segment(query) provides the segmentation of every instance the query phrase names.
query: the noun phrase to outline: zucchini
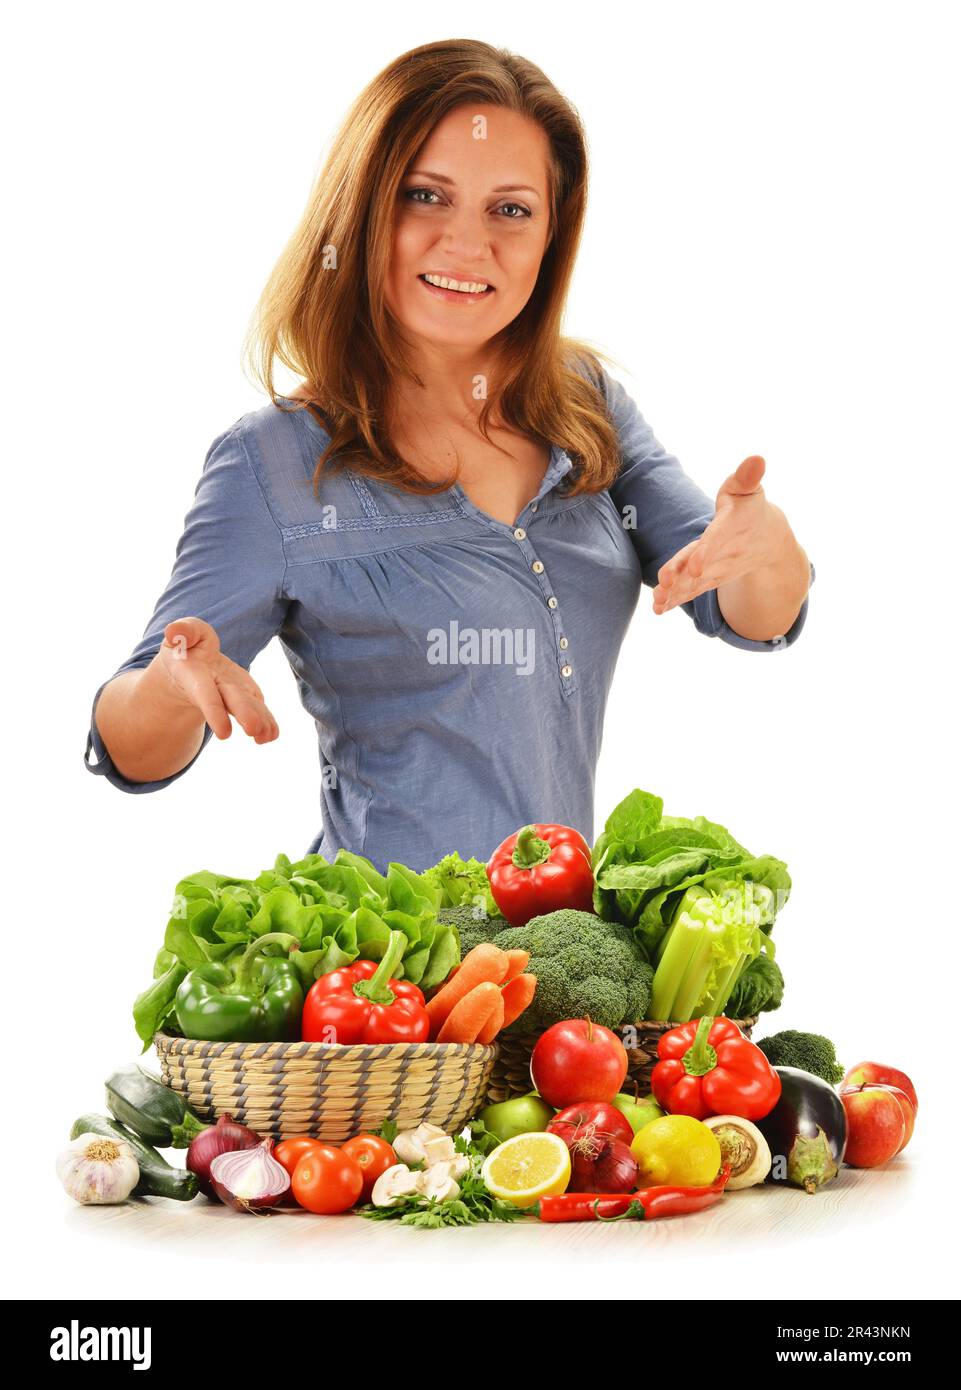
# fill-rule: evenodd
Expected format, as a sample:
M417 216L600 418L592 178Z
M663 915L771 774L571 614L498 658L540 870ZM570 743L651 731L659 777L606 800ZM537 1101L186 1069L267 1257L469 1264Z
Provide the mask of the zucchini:
M158 1196L181 1200L192 1200L198 1193L197 1177L187 1170L172 1167L152 1148L118 1122L105 1116L94 1114L86 1114L77 1119L70 1132L70 1138L74 1139L85 1133L92 1133L124 1142L129 1146L140 1167L140 1178L133 1192L134 1196Z
M160 1148L187 1148L194 1137L207 1127L188 1110L183 1099L159 1079L135 1063L116 1072L106 1081L106 1104L113 1116L122 1124L136 1133L146 1144Z

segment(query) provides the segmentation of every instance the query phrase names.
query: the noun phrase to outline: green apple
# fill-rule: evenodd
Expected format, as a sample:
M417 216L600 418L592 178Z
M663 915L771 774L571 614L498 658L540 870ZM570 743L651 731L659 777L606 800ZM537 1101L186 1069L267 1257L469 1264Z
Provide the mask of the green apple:
M664 1116L665 1112L656 1102L652 1096L639 1099L624 1093L620 1093L613 1098L611 1104L625 1115L635 1134L648 1123Z
M481 1111L478 1117L489 1132L502 1142L521 1134L544 1131L554 1116L554 1111L535 1092L527 1095L492 1105Z

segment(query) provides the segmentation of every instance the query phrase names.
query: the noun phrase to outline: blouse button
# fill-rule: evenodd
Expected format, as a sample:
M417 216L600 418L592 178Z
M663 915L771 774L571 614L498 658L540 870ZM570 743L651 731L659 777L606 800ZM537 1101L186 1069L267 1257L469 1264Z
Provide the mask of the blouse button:
M562 677L566 679L571 677L573 670L572 666L568 664L562 667L561 672Z
M559 640L559 645L562 650L566 650L569 646L569 642L567 638L562 636Z
M518 527L513 531L514 538L518 541L523 541L527 537L526 529Z
M532 565L532 569L534 573L539 574L543 573L545 568L542 562L537 559Z
M553 595L548 598L547 602L549 609L556 609L558 605L558 600Z

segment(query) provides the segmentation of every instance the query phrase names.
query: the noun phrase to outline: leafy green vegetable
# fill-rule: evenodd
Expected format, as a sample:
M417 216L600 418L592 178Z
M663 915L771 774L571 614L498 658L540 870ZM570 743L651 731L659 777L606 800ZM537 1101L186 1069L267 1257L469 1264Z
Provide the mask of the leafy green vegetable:
M508 928L496 936L493 943L503 949L521 949L531 953L527 972L537 976L537 989L531 1004L507 1031L520 1032L542 1031L561 1020L589 1015L593 1021L609 1028L645 1018L650 998L652 970L628 930L585 912L565 909L533 918L524 927Z
M762 953L747 967L735 985L730 995L724 1012L729 1018L740 1019L755 1016L763 1011L772 1011L779 1007L783 999L784 981L780 968L770 955Z
M459 853L453 852L420 876L423 882L437 889L441 895L438 908L458 907L466 905L476 909L481 916L503 920L491 893L485 863L476 859L463 860Z
M844 1077L844 1067L837 1061L835 1045L824 1036L795 1030L783 1030L758 1042L758 1046L768 1059L772 1066L779 1067L784 1066L796 1068L819 1077L835 1087Z
M457 931L437 918L440 890L403 865L392 863L384 876L365 858L340 850L332 863L315 854L295 862L278 854L273 867L249 881L201 871L177 883L172 913L167 925L161 958L162 971L134 1004L134 1023L146 1049L158 1028L179 1032L174 1005L177 988L187 972L212 961L224 961L240 955L252 941L272 931L290 934L300 945L291 958L305 991L321 975L361 958L381 959L393 930L401 930L409 940L397 974L428 991L445 980L460 958Z
M657 965L650 1016L680 1021L709 1012L729 1012L739 979L764 952L774 953L768 939L778 913L790 895L791 881L785 862L770 856L754 857L725 827L702 816L691 819L664 815L662 798L636 788L614 809L594 847L595 910L602 918L631 928L636 942ZM773 999L780 971L764 973L763 966L756 976L756 992Z

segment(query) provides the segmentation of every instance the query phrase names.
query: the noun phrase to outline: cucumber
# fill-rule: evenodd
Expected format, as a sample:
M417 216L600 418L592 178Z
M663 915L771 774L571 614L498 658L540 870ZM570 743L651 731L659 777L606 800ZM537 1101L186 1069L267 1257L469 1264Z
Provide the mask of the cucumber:
M69 1137L73 1140L85 1133L92 1133L124 1142L129 1146L140 1167L140 1178L132 1195L166 1197L178 1200L191 1200L198 1194L197 1176L186 1170L172 1167L152 1148L143 1142L140 1137L113 1119L98 1114L85 1114L75 1121Z
M146 1144L160 1148L187 1148L194 1137L206 1127L188 1109L183 1099L160 1080L135 1063L116 1072L106 1081L106 1101L108 1109L119 1122L136 1133Z

